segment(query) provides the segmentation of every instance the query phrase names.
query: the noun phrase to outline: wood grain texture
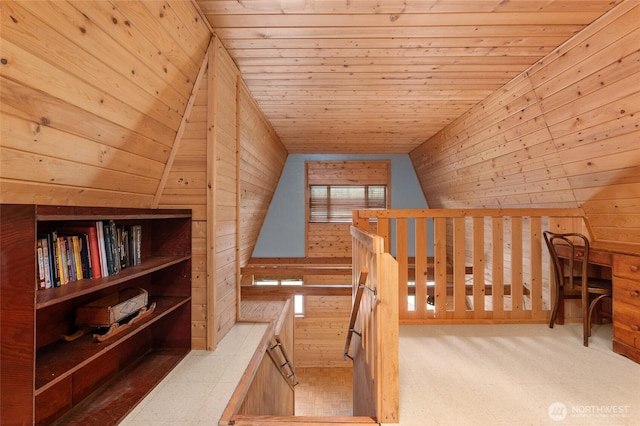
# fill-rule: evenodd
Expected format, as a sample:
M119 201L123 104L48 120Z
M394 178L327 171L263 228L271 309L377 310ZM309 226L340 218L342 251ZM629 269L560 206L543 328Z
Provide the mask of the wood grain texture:
M239 262L241 266L245 266L249 260L258 237L281 175L287 156L287 152L271 125L264 117L258 106L244 83L240 81L238 90L239 142L240 151L239 156L240 165L239 176L240 205L239 230L240 235L239 256Z
M628 207L640 203L640 176L637 172L640 135L636 116L639 106L637 81L639 69L638 53L640 8L637 2L624 2L563 45L559 47L411 152L410 155L430 207L459 208L488 207L582 207L586 213L594 241L604 243L618 241L640 244L640 223L637 212Z
M2 107L0 114L3 124L2 178L11 183L28 183L34 200L55 204L95 205L150 206L148 197L159 185L158 165L162 169L167 160L210 36L209 31L192 25L199 12L192 3L173 7L168 3L161 5L163 14L155 14L142 2L9 2L2 3ZM20 202L19 194L3 190L3 202Z
M236 62L248 87L290 153L404 153L409 152L585 27L620 2L594 0L577 2L569 0L510 2L495 0L471 0L409 2L396 0L374 3L361 0L342 2L327 0L308 2L283 2L272 0L241 3L230 1L196 0L198 4Z
M305 163L307 190L309 185L384 185L391 189L391 162L387 160L374 160L372 161L309 161ZM338 257L347 258L351 257L351 244L350 223L317 223L309 222L308 203L310 197L306 196L305 208L306 214L306 257ZM391 193L388 188L387 198L387 207L391 206Z

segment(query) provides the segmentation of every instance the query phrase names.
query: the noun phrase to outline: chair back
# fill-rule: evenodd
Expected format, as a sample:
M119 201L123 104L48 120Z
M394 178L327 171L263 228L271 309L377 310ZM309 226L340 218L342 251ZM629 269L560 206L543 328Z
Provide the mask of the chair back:
M550 231L544 231L543 235L552 260L555 278L558 285L563 286L568 285L571 290L576 290L579 286L582 293L587 293L587 288L581 284L586 280L587 274L589 250L589 242L586 236L579 233L554 233ZM569 253L565 262L561 261L557 249L561 244L567 246ZM577 259L576 253L579 249L581 260ZM580 262L579 273L577 273L576 266ZM567 267L565 275L565 264Z

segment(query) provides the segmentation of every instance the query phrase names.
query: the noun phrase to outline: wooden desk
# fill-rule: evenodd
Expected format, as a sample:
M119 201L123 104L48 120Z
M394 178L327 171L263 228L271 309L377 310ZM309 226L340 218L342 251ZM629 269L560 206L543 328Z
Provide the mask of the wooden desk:
M640 363L640 254L633 254L617 252L612 250L590 247L588 263L612 269L613 285L613 301L612 305L614 333L613 340L613 351L628 357L636 362ZM567 259L570 254L568 246L556 246L560 258ZM576 249L574 256L581 261L584 257L584 250Z
M613 260L614 254L609 251L591 248L590 249L588 263L590 264L613 268ZM570 255L570 248L566 245L557 244L556 248L559 258L568 259ZM582 261L584 258L584 248L575 248L574 259Z

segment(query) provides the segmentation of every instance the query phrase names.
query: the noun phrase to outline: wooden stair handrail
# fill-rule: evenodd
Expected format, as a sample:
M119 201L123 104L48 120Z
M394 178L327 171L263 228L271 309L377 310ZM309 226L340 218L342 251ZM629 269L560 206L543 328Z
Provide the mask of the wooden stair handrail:
M279 336L274 336L274 340L276 341L275 345L270 345L267 351L271 359L278 369L278 370L291 389L292 389L299 384L298 377L293 369L293 365L291 365L291 361L287 355L287 351L285 350L281 340ZM285 363L279 364L272 352L272 351L277 348L281 349L279 350ZM290 374L285 373L284 367L289 367Z
M354 360L349 354L349 352L352 336L355 332L358 336L360 333L356 332L354 328L358 313L363 292L366 286L366 282L368 275L367 268L363 267L360 272L358 281L358 285L353 305L352 306L351 314L349 323L348 332L346 339L343 359L348 358Z

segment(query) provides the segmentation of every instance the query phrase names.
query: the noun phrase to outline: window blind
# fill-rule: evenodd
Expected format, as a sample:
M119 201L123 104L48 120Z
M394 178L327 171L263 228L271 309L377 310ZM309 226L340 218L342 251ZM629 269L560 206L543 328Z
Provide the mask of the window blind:
M309 216L309 222L347 223L352 221L352 211L360 209L382 209L386 208L386 203L387 191L386 185L310 185Z

